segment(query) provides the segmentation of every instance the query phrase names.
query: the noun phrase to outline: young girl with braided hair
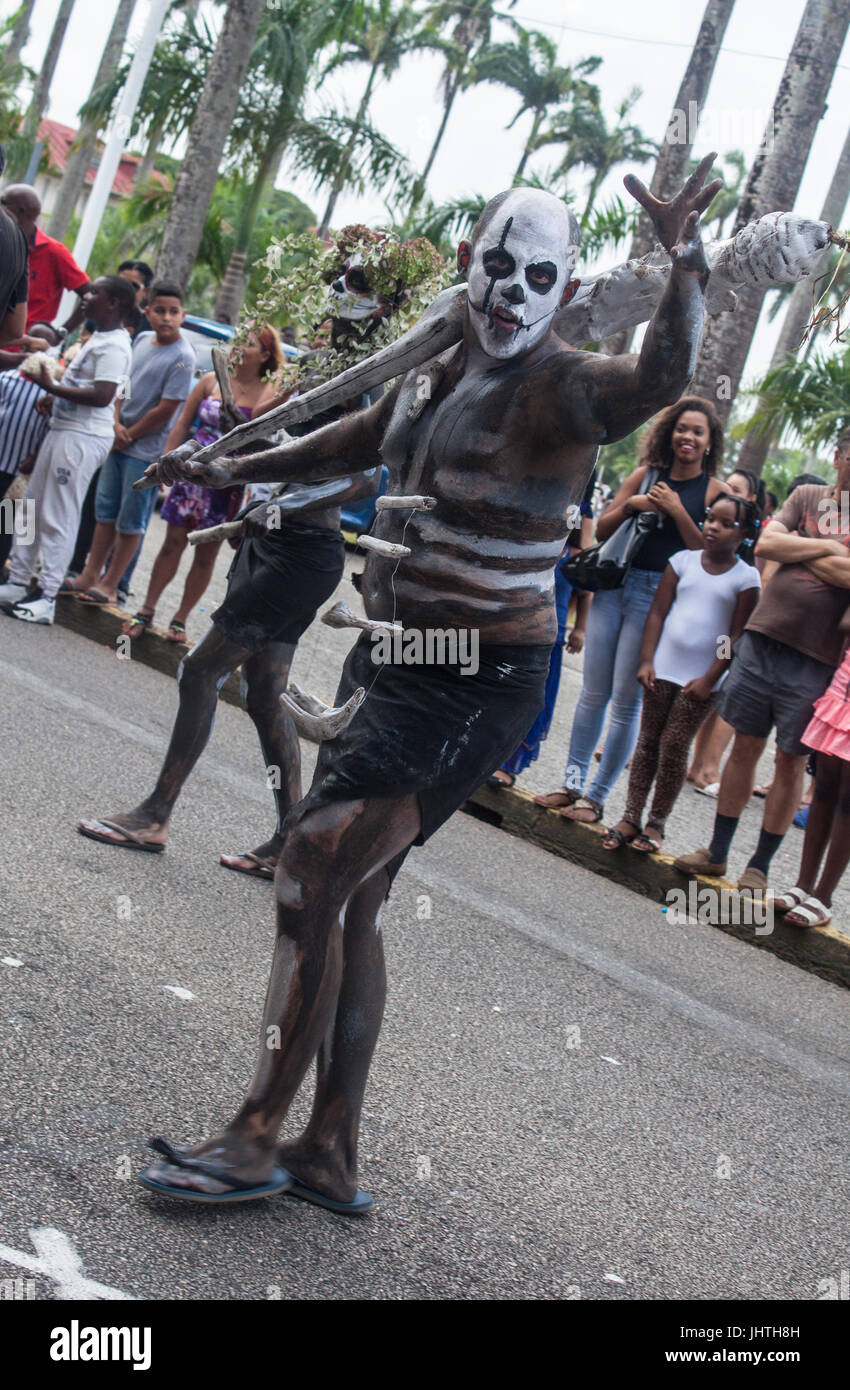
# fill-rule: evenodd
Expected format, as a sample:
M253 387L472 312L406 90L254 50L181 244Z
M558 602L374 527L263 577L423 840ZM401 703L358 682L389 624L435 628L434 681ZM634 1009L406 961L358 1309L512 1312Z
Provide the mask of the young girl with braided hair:
M685 781L689 749L696 732L711 711L713 693L721 683L731 660L732 648L755 607L760 590L759 573L740 558L738 551L758 531L758 512L754 501L723 492L708 505L702 528L704 549L679 551L669 560L644 627L637 679L645 690L639 739L632 757L626 805L622 820L607 832L602 847L613 851L628 843L641 852L657 851L663 842L666 819ZM651 810L645 832L641 829L644 807L654 779L655 783Z

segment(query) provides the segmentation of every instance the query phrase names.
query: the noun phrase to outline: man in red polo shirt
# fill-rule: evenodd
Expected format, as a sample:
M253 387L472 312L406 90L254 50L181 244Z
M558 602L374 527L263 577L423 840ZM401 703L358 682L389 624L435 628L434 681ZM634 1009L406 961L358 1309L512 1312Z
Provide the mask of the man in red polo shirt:
M34 188L27 185L12 185L4 190L0 202L5 210L18 224L29 246L29 288L27 328L34 322L52 323L58 313L63 291L69 288L81 296L90 285L88 275L77 264L64 244L43 232L36 224L41 210L41 202Z

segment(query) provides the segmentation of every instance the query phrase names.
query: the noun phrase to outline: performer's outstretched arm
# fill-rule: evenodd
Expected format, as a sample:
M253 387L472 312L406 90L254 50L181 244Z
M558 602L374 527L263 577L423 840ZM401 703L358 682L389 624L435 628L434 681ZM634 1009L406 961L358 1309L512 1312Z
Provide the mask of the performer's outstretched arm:
M660 303L650 323L639 354L612 358L591 354L583 360L577 376L584 382L595 443L608 443L628 435L656 411L679 398L693 375L702 333L705 289L710 272L699 232L699 217L711 201L721 184L716 180L703 189L702 182L711 168L714 156L709 155L689 178L676 198L665 204L655 199L638 179L628 176L624 183L652 217L659 239L672 256L672 268Z
M398 394L397 385L371 407L348 415L301 438L288 441L269 450L237 456L222 456L206 464L193 463L191 457L180 456L179 451L165 456L146 470L144 477L152 485L158 482L170 484L181 478L215 489L250 482L300 482L342 477L381 466L380 446L385 428Z

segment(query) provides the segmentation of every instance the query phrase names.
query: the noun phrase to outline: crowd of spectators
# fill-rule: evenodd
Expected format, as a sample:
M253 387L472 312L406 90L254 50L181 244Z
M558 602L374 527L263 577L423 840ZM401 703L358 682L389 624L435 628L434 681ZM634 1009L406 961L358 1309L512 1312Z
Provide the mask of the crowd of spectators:
M509 787L538 755L555 710L563 651L584 652L582 688L574 715L562 786L535 800L573 822L602 822L608 793L629 767L625 814L604 832L605 850L657 853L663 844L666 820L686 781L718 802L711 842L673 861L685 873L721 877L768 738L775 732L776 759L757 843L737 886L742 893L765 896L772 859L801 807L806 764L813 778L798 882L774 898L774 907L801 928L829 922L833 894L850 858L850 429L840 434L834 452L835 483L810 474L796 479L782 507L756 475L737 468L723 476L724 431L713 404L686 396L656 417L645 439L639 464L595 517L596 540L603 542L641 516L642 540L618 585L594 591L573 587L574 571L564 563L593 542L593 484L588 487L554 578L558 625L543 710L513 756L488 779L494 787ZM39 229L36 191L13 185L0 196L0 497L26 495L33 525L18 528L4 505L0 557L0 607L17 620L50 625L62 596L90 605L113 604L127 594L157 493L132 489L150 462L191 437L203 443L273 406L282 349L278 332L261 324L230 365L234 410L224 406L214 372L197 378L196 354L181 328L185 314L181 287L154 278L146 262L130 259L91 283L66 248ZM123 630L137 639L152 625L161 595L176 573L190 533L232 519L243 505L242 488L219 491L178 481L161 508L166 530L142 604ZM220 542L197 545L167 637L185 644L187 618L210 582ZM54 326L64 290L75 291L79 303L61 330Z

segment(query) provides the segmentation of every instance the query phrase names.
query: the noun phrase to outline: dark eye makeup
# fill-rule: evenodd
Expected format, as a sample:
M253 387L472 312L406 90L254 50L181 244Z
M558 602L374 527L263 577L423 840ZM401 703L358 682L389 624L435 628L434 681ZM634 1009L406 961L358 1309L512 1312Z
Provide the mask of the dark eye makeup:
M554 264L550 262L542 262L529 265L526 269L526 279L531 289L542 294L547 293L555 282L557 277L557 270Z

